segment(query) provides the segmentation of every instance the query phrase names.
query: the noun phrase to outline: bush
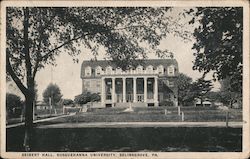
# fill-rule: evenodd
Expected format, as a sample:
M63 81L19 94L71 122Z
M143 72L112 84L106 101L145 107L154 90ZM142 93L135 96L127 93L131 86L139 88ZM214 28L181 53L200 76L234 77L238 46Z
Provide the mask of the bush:
M96 102L101 100L101 99L100 95L96 93L92 93L87 91L84 91L82 94L75 96L74 102L77 104L78 104L82 105L87 103L90 102L94 102L94 101Z
M72 105L73 104L73 100L69 99L64 99L63 101L63 105Z
M161 101L159 104L159 106L174 106L174 105L173 101Z
M20 97L14 94L8 93L6 95L6 109L9 117L17 117L21 115L23 106L23 102L22 102Z

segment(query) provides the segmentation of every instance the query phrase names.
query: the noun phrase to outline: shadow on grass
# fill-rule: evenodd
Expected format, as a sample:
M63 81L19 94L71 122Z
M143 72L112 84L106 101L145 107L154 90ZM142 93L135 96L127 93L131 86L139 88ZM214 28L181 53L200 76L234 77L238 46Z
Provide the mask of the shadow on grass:
M208 127L210 128L196 127L195 128L189 127L175 127L169 128L70 128L49 129L35 128L33 134L32 151L37 152L62 152L66 151L77 152L111 151L120 151L124 152L129 151L148 151L171 152L238 152L242 150L242 128L216 128ZM7 142L6 146L7 151L22 151L23 131L24 133L23 127L7 128Z

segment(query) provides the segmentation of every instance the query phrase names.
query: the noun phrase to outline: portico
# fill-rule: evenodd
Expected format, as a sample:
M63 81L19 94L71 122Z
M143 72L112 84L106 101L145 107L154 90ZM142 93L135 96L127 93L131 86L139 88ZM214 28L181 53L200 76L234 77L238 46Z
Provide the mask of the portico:
M114 107L120 105L124 105L124 103L129 103L131 102L133 106L139 105L142 106L158 106L158 77L157 75L154 75L150 76L102 76L101 79L101 88L102 86L101 93L101 104L105 107Z
M110 61L103 60L99 61L83 61L82 66L81 72L82 84L82 92L87 91L99 94L102 99L96 103L95 107L101 108L110 107L123 107L131 105L135 107L162 106L177 106L178 92L178 87L176 84L176 80L178 76L178 64L175 59L171 58L172 59L146 59L137 66L128 66L127 69L122 69Z

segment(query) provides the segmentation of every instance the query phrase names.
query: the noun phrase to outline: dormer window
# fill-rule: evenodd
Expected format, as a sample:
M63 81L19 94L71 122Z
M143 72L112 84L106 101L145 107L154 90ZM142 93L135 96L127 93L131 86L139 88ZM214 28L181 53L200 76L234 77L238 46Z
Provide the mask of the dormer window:
M106 74L111 74L112 70L112 68L113 67L109 66L107 67L106 68Z
M146 71L147 69L147 73L153 73L153 67L154 66L151 65L147 66Z
M138 73L142 73L143 67L140 65L136 68L137 72Z
M90 68L89 66L85 68L85 76L91 76L91 70L92 72L91 67Z
M168 69L168 75L170 76L174 76L175 72L175 70L174 66L169 66Z
M122 73L122 69L120 68L116 68L116 73L121 74Z
M164 68L161 64L159 67L158 65L158 73L159 75L163 75L164 73Z
M101 74L101 70L102 70L100 66L97 66L96 69L95 73L96 71L96 76L102 75Z

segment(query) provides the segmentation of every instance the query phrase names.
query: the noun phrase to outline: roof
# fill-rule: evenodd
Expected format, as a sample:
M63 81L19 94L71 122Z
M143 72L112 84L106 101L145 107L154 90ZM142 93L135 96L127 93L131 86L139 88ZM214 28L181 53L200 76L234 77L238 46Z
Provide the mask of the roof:
M142 61L145 63L140 65L145 66L153 65L151 66L156 67L160 65L173 65L178 66L177 61L174 59L146 59ZM109 60L98 60L96 61L90 60L88 61L83 61L82 64L82 68L89 66L94 68L98 66L102 67L104 68L108 66L117 67L115 63Z
M141 62L140 66L141 64L144 68L150 65L152 65L154 69L160 65L164 66L165 68L171 65L174 65L178 71L178 64L176 60L177 59L144 59L142 64ZM95 61L94 60L90 60L86 61L83 61L81 67L81 78L84 70L84 68L88 67L88 66L92 68L97 68L95 67L99 66L103 68L107 68L105 67L112 66L114 68L116 68L117 67L115 63L110 60L99 60Z

